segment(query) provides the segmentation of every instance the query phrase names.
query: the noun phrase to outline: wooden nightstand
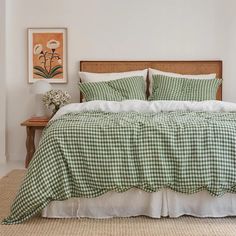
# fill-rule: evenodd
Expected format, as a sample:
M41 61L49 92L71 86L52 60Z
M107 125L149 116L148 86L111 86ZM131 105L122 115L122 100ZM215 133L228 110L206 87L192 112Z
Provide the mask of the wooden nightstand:
M38 118L34 117L36 118L31 118L21 123L21 126L26 126L27 136L26 141L26 145L27 153L25 161L25 167L27 168L29 164L33 157L35 150L35 140L34 142L35 136L35 132L37 129L40 130L44 129L44 128L47 124L49 120L49 118Z

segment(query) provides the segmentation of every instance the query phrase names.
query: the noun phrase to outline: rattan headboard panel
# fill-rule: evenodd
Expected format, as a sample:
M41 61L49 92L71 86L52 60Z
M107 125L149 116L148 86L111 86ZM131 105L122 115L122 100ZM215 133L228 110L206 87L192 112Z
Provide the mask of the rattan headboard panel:
M97 73L101 73L122 72L136 70L140 70L150 68L157 69L169 72L172 72L184 74L203 74L216 73L217 78L222 78L222 61L80 61L80 71L92 72ZM217 100L222 100L222 87L221 85L217 93ZM81 98L82 100L82 95Z

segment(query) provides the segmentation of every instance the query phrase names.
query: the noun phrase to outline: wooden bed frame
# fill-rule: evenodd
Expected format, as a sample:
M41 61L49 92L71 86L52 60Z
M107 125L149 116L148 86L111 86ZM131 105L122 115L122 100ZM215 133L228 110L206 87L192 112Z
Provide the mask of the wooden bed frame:
M183 74L205 74L216 73L217 78L222 78L222 61L216 60L218 61L80 61L80 71L90 72L97 73L102 73L123 72L127 71L140 70L150 68L156 69L168 72L171 72ZM217 95L217 100L222 100L222 86L220 86ZM149 81L147 76L147 88L149 85ZM82 96L80 93L80 100L82 103ZM149 95L148 88L147 90L147 96Z

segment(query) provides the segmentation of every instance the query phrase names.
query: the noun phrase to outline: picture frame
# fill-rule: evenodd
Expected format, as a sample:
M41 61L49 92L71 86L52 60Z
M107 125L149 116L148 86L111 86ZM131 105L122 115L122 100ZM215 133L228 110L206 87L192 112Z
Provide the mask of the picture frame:
M39 80L45 80L50 83L68 83L67 62L67 28L27 28L28 40L28 83L33 83Z

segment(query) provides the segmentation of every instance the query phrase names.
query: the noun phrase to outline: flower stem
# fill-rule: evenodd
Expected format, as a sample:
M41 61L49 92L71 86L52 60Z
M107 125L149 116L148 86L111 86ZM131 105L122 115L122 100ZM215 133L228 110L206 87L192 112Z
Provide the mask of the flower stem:
M54 57L55 49L52 49L52 54L50 60L49 75L51 73L52 63L52 61Z
M48 72L46 64L47 60L46 57L46 53L47 52L43 53L44 59L44 69Z

